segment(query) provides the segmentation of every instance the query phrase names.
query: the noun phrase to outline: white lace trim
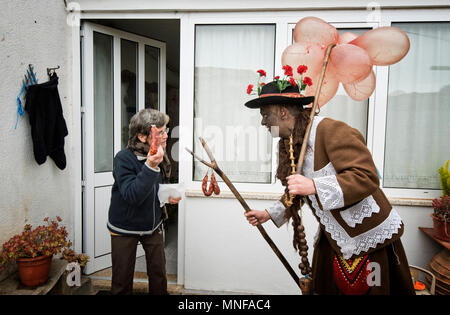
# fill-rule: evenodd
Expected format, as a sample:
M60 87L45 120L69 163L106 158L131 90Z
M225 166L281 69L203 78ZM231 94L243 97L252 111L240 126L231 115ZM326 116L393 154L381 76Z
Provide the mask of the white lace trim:
M315 196L310 196L310 198L318 216L320 221L324 226L326 231L330 234L333 240L335 240L340 249L344 259L350 259L352 255L358 255L362 252L366 252L371 248L375 248L378 244L382 244L387 239L392 238L392 235L398 233L398 230L401 226L402 220L396 211L392 209L388 218L375 228L357 236L351 238L339 224L333 216L330 211L322 211L319 207Z
M356 224L361 224L364 218L369 217L374 213L379 213L380 209L378 205L372 196L369 196L358 203L347 209L339 212L344 221L352 228L356 226Z
M338 209L344 207L344 199L343 192L339 184L335 175L323 176L318 175L319 171L312 176L320 176L320 177L313 179L316 189L317 194L321 203L323 209L325 210ZM330 164L332 168L334 172L334 169L330 162Z
M352 238L344 230L328 210L322 210L319 206L315 195L308 195L315 210L320 222L335 241L340 248L345 259L349 259L353 255L358 255L362 252L367 252L370 248L374 248L379 244L383 243L387 239L392 238L392 235L397 233L402 223L401 219L396 211L392 209L387 219L375 228ZM320 186L324 181L317 179L323 177L329 177L325 182L329 185L333 180L330 178L335 177L336 172L331 162L318 171L314 171L314 150L316 130L323 117L315 117L313 123L303 166L303 175L314 180ZM353 227L357 224L361 224L364 218L369 217L374 213L378 213L380 209L371 195L359 203L344 211L343 218L348 225ZM328 202L328 198L323 198L318 194L321 202L325 209L331 209L325 207L324 204L328 206L334 202ZM318 232L313 243L317 242ZM335 192L336 196L340 199L339 194ZM343 192L342 194L342 207L343 205ZM337 188L333 186L333 189Z

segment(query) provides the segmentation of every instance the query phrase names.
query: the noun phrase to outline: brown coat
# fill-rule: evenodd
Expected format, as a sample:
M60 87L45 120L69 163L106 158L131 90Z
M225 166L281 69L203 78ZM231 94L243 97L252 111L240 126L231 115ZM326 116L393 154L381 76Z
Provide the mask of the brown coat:
M389 202L379 186L378 174L371 155L360 132L344 123L327 118L315 117L308 143L308 148L303 168L303 174L314 181L317 191L315 195L307 196L307 200L323 231L332 247L336 252L342 254L346 259L370 253L399 239L403 232L404 228L400 218Z

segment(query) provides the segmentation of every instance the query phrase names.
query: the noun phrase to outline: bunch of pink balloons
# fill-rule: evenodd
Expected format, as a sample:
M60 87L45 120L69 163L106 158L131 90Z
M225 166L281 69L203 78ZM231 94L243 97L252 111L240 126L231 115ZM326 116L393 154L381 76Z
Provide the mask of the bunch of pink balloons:
M305 96L314 96L317 88L327 47L331 44L336 44L331 52L318 100L318 106L321 107L334 97L341 81L347 94L354 100L363 100L369 98L375 88L375 75L372 69L373 65L389 65L399 62L409 51L410 44L408 36L400 29L393 27L382 27L370 30L359 36L350 32L343 33L339 36L337 29L321 19L314 17L306 17L298 21L294 29L294 43L286 48L282 55L282 65L289 65L294 69L303 64L308 66L307 76L312 77L313 85L306 88ZM297 79L297 72L293 77Z

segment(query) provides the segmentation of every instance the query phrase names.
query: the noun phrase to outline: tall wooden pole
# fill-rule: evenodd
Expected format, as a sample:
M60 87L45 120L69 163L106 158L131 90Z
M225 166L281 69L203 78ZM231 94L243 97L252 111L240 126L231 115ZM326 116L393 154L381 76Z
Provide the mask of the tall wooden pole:
M206 162L200 158L190 150L187 148L185 148L192 156L207 166L213 169L223 180L233 194L240 203L246 212L252 211L244 199L226 175L219 167L212 153L206 143L205 139L199 138L212 163ZM256 227L274 252L280 260L288 272L299 287L300 287L299 278L289 263L283 255L269 236L261 224L258 224Z

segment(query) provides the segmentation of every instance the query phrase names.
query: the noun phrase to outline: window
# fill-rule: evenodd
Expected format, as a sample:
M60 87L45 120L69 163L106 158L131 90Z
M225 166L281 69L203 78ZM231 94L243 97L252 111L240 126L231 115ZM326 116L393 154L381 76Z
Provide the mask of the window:
M160 69L159 70L160 63L160 48L155 47L147 45L145 45L145 108L152 108L157 110L160 108L159 103L159 85Z
M448 55L450 48L450 23L392 23L392 25L405 31L410 39L410 49L406 57L400 62L389 67L388 103L387 107L383 186L393 188L440 189L437 170L450 156L449 136L450 132L450 108L449 104L450 94L450 62Z
M326 117L345 122L346 123L354 128L358 129L366 140L367 141L368 112L369 108L369 99L362 101L355 101L350 98L345 91L341 83L340 84L335 96L323 106L320 110L319 116ZM359 35L371 29L368 28L340 28L336 26L340 35L345 32L350 32ZM294 43L293 35L295 24L291 26L291 43Z
M131 118L138 110L138 97L139 93L138 88L138 43L131 40L121 39L121 87L122 91L121 106L121 116L122 124L121 130L122 142L121 146L122 148L126 147L128 141L129 123Z
M94 127L94 158L95 172L105 172L112 171L113 167L114 129L113 118L113 97L114 93L113 80L113 37L102 33L94 32L94 105Z
M265 128L260 125L261 119L258 109L247 109L243 103L257 96L246 94L246 88L248 84L255 84L258 79L257 69L266 69L268 79L273 77L275 53L275 25L197 25L195 29L194 118L194 151L200 153L204 151L197 137L203 137L207 142L221 168L233 182L270 183L272 166L272 138ZM194 180L201 180L205 175L207 168L195 159L194 164ZM208 160L205 153L204 158Z

